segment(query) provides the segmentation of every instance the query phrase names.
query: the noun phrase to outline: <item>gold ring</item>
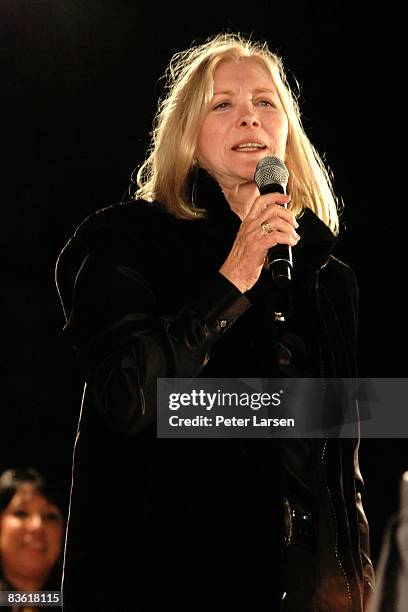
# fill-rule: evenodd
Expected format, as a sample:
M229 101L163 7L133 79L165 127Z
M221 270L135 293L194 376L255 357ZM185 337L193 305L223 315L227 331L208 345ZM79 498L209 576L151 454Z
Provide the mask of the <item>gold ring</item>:
M271 233L272 229L270 225L267 221L266 221L261 224L261 227L264 233L268 234Z

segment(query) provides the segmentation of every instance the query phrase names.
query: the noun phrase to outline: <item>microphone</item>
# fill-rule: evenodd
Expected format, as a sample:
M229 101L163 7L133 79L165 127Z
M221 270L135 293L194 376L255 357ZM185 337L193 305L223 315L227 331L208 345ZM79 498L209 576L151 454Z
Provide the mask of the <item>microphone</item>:
M289 172L282 160L274 156L265 156L259 160L255 171L254 180L258 188L261 195L276 192L286 194L286 188L289 176ZM288 285L292 278L293 263L292 256L292 250L290 246L283 244L278 244L268 250L267 256L265 262L265 267L271 270L273 280L283 286Z

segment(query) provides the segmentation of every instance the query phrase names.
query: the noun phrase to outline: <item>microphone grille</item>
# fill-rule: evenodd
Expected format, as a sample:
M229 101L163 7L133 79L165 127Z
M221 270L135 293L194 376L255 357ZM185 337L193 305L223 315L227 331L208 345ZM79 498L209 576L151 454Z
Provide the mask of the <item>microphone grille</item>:
M284 163L280 158L273 156L265 156L259 160L256 169L254 179L259 190L270 184L279 184L286 190L287 183L289 177L289 173Z

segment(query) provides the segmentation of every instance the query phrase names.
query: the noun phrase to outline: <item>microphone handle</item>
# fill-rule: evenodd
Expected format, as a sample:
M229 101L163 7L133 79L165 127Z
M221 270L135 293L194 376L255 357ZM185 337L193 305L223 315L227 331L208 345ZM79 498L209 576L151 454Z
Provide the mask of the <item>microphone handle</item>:
M266 269L270 270L274 282L283 285L290 283L292 276L293 265L292 254L292 250L290 246L285 244L278 244L269 249L267 255L264 266ZM278 193L287 194L284 186L278 183L270 183L264 185L259 190L261 196L269 193ZM288 207L285 203L284 208Z

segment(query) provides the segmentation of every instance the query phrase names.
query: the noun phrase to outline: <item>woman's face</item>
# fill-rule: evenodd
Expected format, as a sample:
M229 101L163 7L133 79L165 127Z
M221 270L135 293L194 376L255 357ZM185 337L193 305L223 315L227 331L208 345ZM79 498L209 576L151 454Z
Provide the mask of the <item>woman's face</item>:
M266 155L275 155L284 161L288 129L288 121L273 83L265 69L253 58L243 58L237 61L227 59L217 67L214 74L214 94L200 131L196 156L200 166L206 169L221 186L232 188L239 184L253 180L257 162Z
M60 510L39 493L29 484L23 484L17 491L7 507L0 516L0 554L3 571L6 577L19 576L36 580L45 579L59 557L62 549L63 525L63 519Z

